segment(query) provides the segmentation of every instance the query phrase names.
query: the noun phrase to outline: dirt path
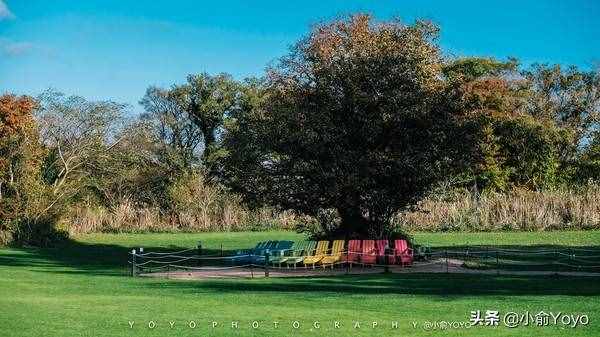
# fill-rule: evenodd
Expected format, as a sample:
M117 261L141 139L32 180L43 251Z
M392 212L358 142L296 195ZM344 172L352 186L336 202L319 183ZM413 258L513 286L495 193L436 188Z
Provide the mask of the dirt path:
M443 273L476 274L501 275L551 275L574 276L600 277L600 273L578 272L531 271L484 270L467 268L463 267L464 261L456 259L448 259L448 264L444 258L432 261L424 262L416 262L410 267L390 266L389 271L393 273ZM141 276L148 277L160 277L174 279L201 279L224 278L260 278L265 277L265 271L261 268L247 268L249 267L219 269L207 267L186 271L158 272L141 274ZM350 274L354 275L383 273L386 269L382 266L368 267L353 266L353 268L339 267L333 269L318 267L314 269L310 268L269 268L269 277L315 277L332 276Z

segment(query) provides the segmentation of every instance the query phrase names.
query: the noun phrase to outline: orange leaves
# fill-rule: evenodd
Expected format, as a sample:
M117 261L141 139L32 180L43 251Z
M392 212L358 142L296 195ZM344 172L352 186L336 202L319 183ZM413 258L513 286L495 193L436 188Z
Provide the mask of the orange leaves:
M32 112L36 105L32 98L25 96L18 97L10 94L0 95L0 182L4 171L8 166L10 158L13 154L15 145L14 142L17 136L25 134L34 127L35 123L32 114Z
M462 87L463 93L463 98L467 103L475 108L484 108L498 110L503 110L504 99L509 92L508 85L505 80L498 78L482 78L484 79L479 79L465 83Z
M370 15L364 14L350 16L347 20L342 19L330 23L317 26L312 32L306 42L305 49L312 57L326 64L342 59L349 59L357 56L366 59L392 55L406 46L405 40L411 38L412 30L396 21L386 22L375 22Z
M519 115L518 100L518 95L513 87L506 79L498 77L484 77L462 84L460 89L462 94L462 98L465 109L464 112L468 115L483 113L491 117L501 118Z
M0 139L11 136L13 134L30 127L34 124L32 113L36 106L35 102L31 97L23 96L18 97L11 94L7 94L0 96Z

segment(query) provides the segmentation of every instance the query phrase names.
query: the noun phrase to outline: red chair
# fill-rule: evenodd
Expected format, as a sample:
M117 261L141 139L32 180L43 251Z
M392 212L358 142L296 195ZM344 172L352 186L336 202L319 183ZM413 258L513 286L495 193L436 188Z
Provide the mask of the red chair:
M378 240L376 241L376 245L377 255L381 262L381 264L386 264L385 256L386 254L386 248L390 248L389 245L389 240L385 239L386 240ZM388 256L387 264L395 264L395 257L392 251L390 249L390 256Z
M361 240L349 240L348 245L347 253L343 255L343 261L348 262L350 266L350 268L353 264L354 263L358 263L360 260L361 246Z
M395 240L394 245L395 246L394 250L394 254L396 257L396 261L402 265L402 266L411 265L413 261L413 249L409 247L407 241L402 239L403 240Z
M376 264L377 260L377 253L376 249L375 242L374 240L363 240L362 242L362 246L360 258L360 262L363 264L369 264L373 265Z

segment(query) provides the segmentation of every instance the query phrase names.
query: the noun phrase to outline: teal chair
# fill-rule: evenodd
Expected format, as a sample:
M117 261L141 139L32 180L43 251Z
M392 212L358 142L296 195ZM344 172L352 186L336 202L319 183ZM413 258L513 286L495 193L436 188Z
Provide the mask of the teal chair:
M277 241L263 241L256 244L255 248L246 249L237 251L236 256L244 256L243 258L238 258L231 260L235 263L251 263L254 261L254 257L262 255L266 249L272 248L276 245ZM250 255L246 257L245 255Z
M292 241L280 241L274 240L276 241L267 241L267 243L259 249L254 251L251 259L252 263L257 264L264 264L265 259L265 255L268 251L270 255L274 253L271 252L283 249L286 247L291 247Z

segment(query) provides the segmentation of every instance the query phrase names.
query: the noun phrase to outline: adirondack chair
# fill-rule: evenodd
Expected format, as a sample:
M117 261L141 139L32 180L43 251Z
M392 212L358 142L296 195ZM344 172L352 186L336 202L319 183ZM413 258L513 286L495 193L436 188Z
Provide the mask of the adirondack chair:
M310 256L314 254L316 243L315 241L304 241L304 245L300 245L292 251L292 256L287 257L287 258L281 262L285 263L288 267L292 265L296 268L297 264L302 262L306 256Z
M344 261L348 263L351 268L353 264L353 263L357 263L360 261L361 245L361 240L349 240L348 245L347 253L343 255L343 261Z
M269 240L271 241L268 241L261 247L257 249L253 249L255 250L251 254L259 256L264 255L264 254L266 250L274 249L277 246L278 242L278 241L274 240L276 241Z
M300 252L297 254L300 254L308 242L304 241L299 242L285 241L280 241L280 245L272 251L269 262L273 265L279 265L279 267L288 259L293 257L295 252Z
M362 242L362 246L360 258L360 262L364 265L365 264L372 264L370 265L376 264L377 254L377 253L374 240L363 240Z
M394 254L396 258L396 262L402 265L402 266L411 265L413 261L413 249L408 246L408 241L401 239L394 241Z
M268 244L257 252L253 257L253 263L260 264L264 264L265 260L265 256L268 251L269 253L269 258L281 255L292 247L293 241L282 240L284 241L270 241L270 244Z
M281 240L283 241L278 241L275 247L276 248L271 249L270 252L271 256L275 256L284 254L285 252L290 250L293 246L294 242L293 241L285 240Z
M270 240L261 245L247 251L247 254L250 254L250 258L244 261L255 264L259 264L263 263L264 259L264 255L267 250L269 250L273 249L277 246L278 242L278 241L274 240Z
M303 262L306 265L312 265L313 269L314 269L316 264L320 262L327 254L328 253L329 241L319 241L315 250L314 255L312 255L304 257Z
M345 241L343 240L335 240L332 247L331 252L321 260L321 263L324 269L327 265L330 265L333 270L333 268L334 264L342 259L344 249Z
M244 256L241 258L237 258L232 260L233 262L231 263L249 263L253 261L255 256L268 247L273 244L273 241L263 241L258 243L257 243L255 247L253 248L248 249L238 250L235 256ZM250 256L245 256L245 255L249 255Z
M378 263L382 264L386 264L386 248L390 248L389 245L389 240L385 239L386 240L376 240L376 244L377 258L378 258L380 262ZM394 264L395 259L393 255L391 254L393 253L390 249L390 256L388 256L387 264Z

